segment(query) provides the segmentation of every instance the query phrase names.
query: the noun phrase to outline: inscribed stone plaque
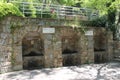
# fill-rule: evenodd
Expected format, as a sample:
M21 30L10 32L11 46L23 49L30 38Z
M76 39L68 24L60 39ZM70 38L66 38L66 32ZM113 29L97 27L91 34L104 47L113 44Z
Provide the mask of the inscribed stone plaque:
M92 36L93 34L93 30L88 30L90 31L86 31L85 34L85 35Z
M55 33L55 28L43 28L42 32L43 30L43 33Z

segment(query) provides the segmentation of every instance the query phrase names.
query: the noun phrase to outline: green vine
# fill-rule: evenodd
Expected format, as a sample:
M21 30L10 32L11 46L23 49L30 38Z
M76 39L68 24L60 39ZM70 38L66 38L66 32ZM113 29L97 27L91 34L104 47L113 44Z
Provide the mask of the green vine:
M15 22L17 23L11 23L10 30L11 34L13 34L14 33L16 29L20 29L22 26L23 25L19 22Z
M12 34L12 43L11 48L12 46L11 58L11 63L13 67L15 65L16 57L15 59L14 47L14 36L13 38L14 34Z
M14 23L11 23L10 29L10 33L13 34L15 30L15 28Z

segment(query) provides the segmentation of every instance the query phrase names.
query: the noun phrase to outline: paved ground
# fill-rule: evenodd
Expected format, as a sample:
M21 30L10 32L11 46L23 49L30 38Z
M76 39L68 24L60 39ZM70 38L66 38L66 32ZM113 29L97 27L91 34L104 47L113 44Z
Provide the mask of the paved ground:
M120 80L120 63L108 63L104 64L92 64L88 65L76 66L67 67L53 68L52 69L50 68L38 70L30 70L32 71L25 70L13 72L2 74L0 76L0 80Z

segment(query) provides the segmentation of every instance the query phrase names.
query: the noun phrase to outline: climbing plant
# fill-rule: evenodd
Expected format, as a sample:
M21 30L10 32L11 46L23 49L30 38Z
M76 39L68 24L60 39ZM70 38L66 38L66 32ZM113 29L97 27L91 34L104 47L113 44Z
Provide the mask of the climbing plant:
M14 23L11 23L10 30L12 37L12 44L11 42L12 46L11 44L12 49L11 54L11 63L13 67L15 63L15 59L14 46L14 33L16 26L15 28Z

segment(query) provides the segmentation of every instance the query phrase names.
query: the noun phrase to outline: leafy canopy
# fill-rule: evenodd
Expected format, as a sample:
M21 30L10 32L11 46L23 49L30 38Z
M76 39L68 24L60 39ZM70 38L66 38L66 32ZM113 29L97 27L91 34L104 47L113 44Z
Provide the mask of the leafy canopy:
M99 10L101 16L105 15L109 13L108 11L109 9L109 11L112 10L116 9L116 6L120 4L120 0L81 0L82 4L81 3L82 7L86 7L95 9Z
M4 3L0 2L0 18L4 17L5 16L10 15L23 16L22 14L17 7L10 3Z

